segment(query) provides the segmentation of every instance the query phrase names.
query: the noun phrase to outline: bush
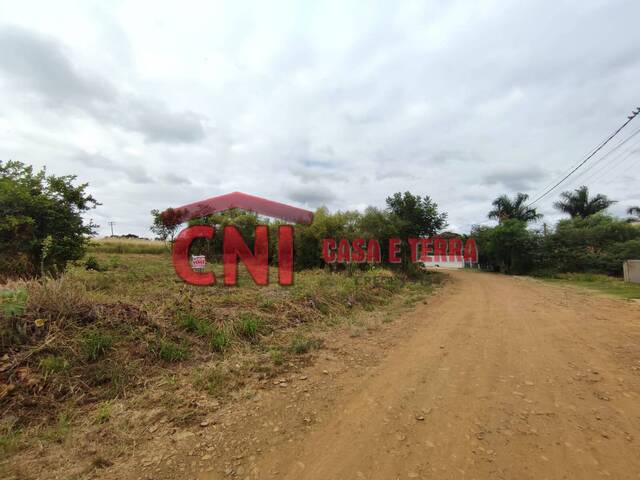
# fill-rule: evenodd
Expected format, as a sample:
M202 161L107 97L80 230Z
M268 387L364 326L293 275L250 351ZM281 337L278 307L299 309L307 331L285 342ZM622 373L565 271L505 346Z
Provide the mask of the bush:
M87 184L73 186L76 176L59 176L47 175L44 169L37 172L30 166L14 161L5 162L0 161L0 274L7 277L16 276L33 276L46 273L61 273L69 261L80 259L84 253L87 239L94 231L93 225L84 225L83 213L95 207L97 203L94 198L86 193Z
M98 261L95 257L91 256L85 260L84 265L86 270L102 271L103 270L100 265Z
M481 265L485 268L506 273L519 274L529 273L550 275L566 272L590 272L621 276L624 259L640 258L640 230L625 221L614 218L603 213L598 213L585 218L578 217L559 221L554 232L547 234L528 230L525 223L515 220L508 220L495 227L476 227L472 233L478 243Z
M26 308L28 297L27 291L21 287L16 289L12 289L0 290L0 312L3 316L8 318L21 315L23 314Z
M475 228L471 235L476 238L480 255L479 262L487 268L509 274L521 274L528 273L533 267L536 256L539 252L539 236L534 232L528 230L526 222L518 220L510 219L493 228L487 227Z

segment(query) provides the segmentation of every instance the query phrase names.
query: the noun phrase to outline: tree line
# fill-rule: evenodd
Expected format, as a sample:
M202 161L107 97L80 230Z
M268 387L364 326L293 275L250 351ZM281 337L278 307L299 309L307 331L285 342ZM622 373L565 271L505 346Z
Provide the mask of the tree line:
M620 275L624 259L640 258L640 206L630 207L628 212L632 219L614 218L603 211L615 202L602 195L590 195L587 187L580 187L574 191L562 193L554 207L570 216L551 227L534 228L543 216L529 204L527 194L519 193L512 198L503 194L494 200L487 217L498 221L497 227L475 225L469 235L476 238L482 268L509 273L542 273L591 271ZM95 234L97 225L84 220L84 214L99 204L88 192L86 183L78 184L76 176L56 176L17 161L0 162L0 277L19 276L25 277L63 272L68 263L83 258L89 238ZM386 198L384 208L368 207L362 212L354 210L331 212L325 207L317 209L312 225L297 226L295 232L295 267L299 269L322 267L321 243L324 238L377 239L382 242L395 237L402 239L402 268L408 269L409 249L406 240L412 237L456 235L445 231L448 217L428 195L417 195L410 192L398 192ZM232 210L191 221L216 226L235 225L250 244L255 225L268 222L251 212ZM162 223L159 211L154 209L152 230L159 239L172 240L180 226L168 227ZM195 248L212 253L221 252L221 235L206 243L195 244ZM272 220L269 224L273 231L269 241L275 242L278 222ZM274 256L278 249L271 245L270 250ZM383 250L383 263L389 254Z
M493 209L488 213L489 218L498 220L498 225L494 227L475 225L470 233L478 242L481 266L486 269L514 274L535 274L546 275L565 272L590 272L621 276L623 260L640 258L640 207L630 207L627 212L632 218L621 219L608 215L603 211L616 202L601 194L591 196L586 185L560 194L560 198L553 206L571 217L559 221L554 227L530 228L529 224L537 222L543 217L528 202L528 195L519 192L513 199L503 194L492 202Z
M439 211L438 206L429 196L420 196L407 191L396 193L386 198L385 208L369 207L363 212L355 210L339 211L332 213L324 206L316 210L312 224L308 225L296 225L294 241L294 266L298 270L325 266L321 257L322 241L327 238L332 238L353 240L357 238L378 239L383 246L391 238L401 238L401 268L406 271L410 270L408 238L434 236L447 226L447 214ZM271 261L277 262L277 249L274 243L277 236L276 230L282 222L260 217L254 213L234 209L191 220L188 225L210 225L215 227L218 233L210 240L199 239L194 242L192 253L203 253L214 258L220 258L222 250L222 229L228 225L236 226L251 249L255 226L259 224L267 224L270 229L269 241ZM163 213L157 210L151 212L153 219L152 230L162 240L172 240L180 227L163 223ZM387 263L388 252L382 247L382 262Z

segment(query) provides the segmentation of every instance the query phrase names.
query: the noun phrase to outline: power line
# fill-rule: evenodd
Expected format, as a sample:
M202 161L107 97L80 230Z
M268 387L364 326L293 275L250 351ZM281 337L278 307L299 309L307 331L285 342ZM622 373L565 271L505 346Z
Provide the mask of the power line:
M545 197L566 180L597 153L611 140L628 124L640 113L640 107L638 107L636 111L634 110L625 123L624 123L606 139L602 142L581 162L560 180L538 197L526 206L530 206L536 203Z
M108 224L110 226L111 230L111 235L113 238L114 234L113 228L116 222L112 221L109 221Z
M611 170L614 172L609 177L604 179L604 183L606 184L619 177L621 173L625 172L628 173L628 170L620 169L617 168L625 164L626 160L633 157L636 154L640 152L640 150L636 148L632 148L632 149L628 151L622 156L618 157L618 160Z
M630 148L611 158L609 162L601 163L606 159L624 145L640 133L640 127L630 135L630 136L623 140L602 156L579 173L574 179L574 184L575 186L580 178L584 179L582 183L589 183L594 178L607 169L613 166L621 156L633 151L640 143L636 142ZM592 172L592 176L588 174Z

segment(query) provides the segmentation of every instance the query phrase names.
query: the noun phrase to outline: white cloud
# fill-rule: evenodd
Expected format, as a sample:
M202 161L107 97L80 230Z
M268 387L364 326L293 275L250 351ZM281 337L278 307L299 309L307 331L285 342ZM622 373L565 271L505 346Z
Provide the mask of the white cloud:
M638 100L636 84L640 75L639 36L636 26L640 5L632 0L606 2L464 1L403 2L397 5L382 0L377 2L116 2L14 2L4 6L0 31L4 50L0 60L0 159L18 159L60 174L74 173L91 184L92 193L103 204L94 216L105 232L108 219L117 220L123 233L146 233L150 211L236 190L312 208L326 202L332 210L382 204L390 193L407 190L430 195L449 215L449 224L461 229L485 219L493 197L521 190L533 196L577 161L621 123ZM619 168L589 180L591 189L621 201L616 207L637 200L637 182L624 159ZM540 207L552 216L553 194Z

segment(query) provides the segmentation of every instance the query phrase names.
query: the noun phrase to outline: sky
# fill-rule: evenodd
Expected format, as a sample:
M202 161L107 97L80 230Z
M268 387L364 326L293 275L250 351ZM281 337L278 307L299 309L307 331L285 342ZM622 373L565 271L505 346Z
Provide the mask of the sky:
M58 175L76 174L101 205L88 215L106 235L113 220L116 234L149 235L150 209L173 207L236 190L313 210L325 204L332 211L384 205L386 197L400 190L430 196L448 216L449 230L464 232L486 220L493 199L502 194L528 193L533 199L569 171L640 106L640 2L617 0L384 1L252 2L82 1L0 2L0 160L19 160ZM640 205L640 134L604 158L597 156L537 206L551 225L561 217L551 206L560 192L583 184L618 201L609 211L621 216L629 205ZM611 142L612 147L640 128L640 115Z

